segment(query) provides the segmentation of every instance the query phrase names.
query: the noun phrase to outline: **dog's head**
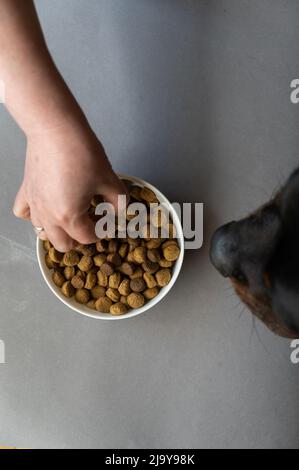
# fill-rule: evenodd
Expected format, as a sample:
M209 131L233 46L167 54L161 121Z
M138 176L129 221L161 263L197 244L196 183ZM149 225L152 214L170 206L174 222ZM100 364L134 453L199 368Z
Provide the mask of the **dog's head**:
M273 200L245 219L227 224L216 231L212 239L210 255L212 263L223 276L229 277L237 293L250 310L272 330L283 337L299 338L299 168L290 178L285 186Z

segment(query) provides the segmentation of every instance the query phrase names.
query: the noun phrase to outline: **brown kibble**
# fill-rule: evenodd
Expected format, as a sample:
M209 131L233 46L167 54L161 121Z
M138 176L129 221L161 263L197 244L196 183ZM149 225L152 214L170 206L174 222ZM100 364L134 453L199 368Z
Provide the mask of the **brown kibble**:
M125 304L120 302L114 303L116 304L111 305L110 309L110 313L113 315L121 315L127 313L127 308Z
M150 260L146 260L142 265L143 270L151 274L155 273L159 268L159 264L151 261Z
M112 288L108 288L108 290L106 292L106 296L114 302L119 302L120 298L120 294L117 289Z
M163 242L163 243L161 247L163 252L163 249L171 245L176 244L177 244L177 241L174 239L170 239L172 240L167 240Z
M95 273L89 272L86 277L85 288L86 289L90 290L91 289L96 285L97 281L97 275Z
M147 250L147 256L150 261L155 262L159 262L161 258L161 257L160 253L158 249L149 249L151 250Z
M80 257L78 253L74 250L72 250L64 254L63 258L63 262L65 266L67 266L71 267L75 266L79 263L80 259Z
M120 298L120 302L126 305L127 306L128 305L127 301L127 297L122 295Z
M60 263L63 259L64 254L58 251L53 247L51 247L48 253L51 260L52 261L56 263Z
M48 254L46 254L45 259L46 267L47 265L48 269L52 269L57 268L59 267L59 263L54 263L56 262L52 261Z
M85 279L79 274L77 274L72 278L71 282L72 286L76 289L81 289L83 288L85 283Z
M83 255L79 263L78 262L78 267L81 271L86 272L90 270L93 266L93 258L88 256L85 256Z
M157 296L159 292L159 288L157 287L147 288L143 293L144 297L148 300L150 300Z
M97 272L98 284L103 287L107 287L108 285L108 278L107 274L103 273L100 271Z
M157 283L160 287L164 287L165 286L170 282L171 278L171 273L170 269L165 268L160 270L156 273L156 277Z
M114 265L114 266L118 267L122 264L122 260L119 254L117 253L110 253L107 257L107 261Z
M102 272L108 276L112 275L114 271L114 268L112 264L108 262L106 262L102 264L100 268L101 272Z
M139 308L143 306L145 302L144 296L140 293L132 292L132 293L128 295L127 300L128 305L132 308Z
M128 296L131 292L130 283L129 279L124 279L120 284L118 288L119 293L123 296Z
M140 266L138 266L135 270L133 274L129 276L131 280L132 279L136 279L144 277L143 276L143 272L144 272Z
M164 258L162 258L159 262L160 267L164 268L168 268L172 267L174 263L170 261L168 261Z
M111 253L116 253L118 250L118 241L115 239L113 239L109 241L108 246L108 252Z
M144 282L143 278L137 278L139 279L135 279L131 280L130 285L131 290L134 292L142 292L146 287L145 280Z
M114 289L118 289L121 282L121 274L118 272L114 272L109 278L109 287Z
M122 243L119 249L119 256L120 254L121 258L125 258L127 256L128 250L128 244L126 243Z
M134 238L128 237L127 241L130 246L130 248L134 249L138 247L140 244L140 239L138 238Z
M61 289L62 292L64 296L69 298L74 296L75 294L75 289L72 285L70 281L66 281L63 285Z
M149 203L153 203L157 201L157 198L154 192L148 188L144 187L142 187L140 193L140 197L144 200Z
M75 294L75 300L81 304L87 304L90 299L90 294L88 290L83 288L84 289L78 289Z
M127 258L126 257L127 262L132 263L136 262L135 261L134 255L134 251L132 251L128 253Z
M135 249L133 253L134 259L136 263L141 264L146 261L147 251L145 247L140 246L140 247L135 248Z
M163 240L164 239L158 238L156 238L151 240L146 243L146 247L149 249L155 249L160 247Z
M133 274L136 268L134 264L132 263L125 262L120 266L119 270L124 274L129 276Z
M67 266L66 268L65 266L64 273L64 277L67 279L65 280L70 280L75 276L76 272L75 267L71 267Z
M108 241L105 239L101 239L103 240L99 240L96 244L96 250L100 253L104 253L108 248Z
M49 240L44 240L43 242L43 246L44 250L48 252L52 247L53 246Z
M99 254L93 257L94 264L98 267L100 267L105 263L106 259L106 255L102 253L100 254Z
M106 293L106 289L104 287L97 285L95 285L91 290L91 294L92 298L97 300L98 299L101 297L104 297Z
M171 244L163 248L163 252L164 258L168 261L176 261L178 258L180 254L180 249L177 244Z
M107 297L100 297L96 302L95 304L96 310L102 313L110 313L110 308L112 305L112 301Z
M138 201L141 201L141 188L137 186L133 186L130 191L130 196Z
M96 251L96 247L95 244L90 244L86 245L80 245L77 249L82 255L87 256L91 256L95 255Z
M96 305L96 301L93 299L91 299L91 301L90 299L86 305L88 308L95 310L96 308L95 303Z
M156 286L157 284L155 277L151 274L146 272L143 275L143 277L148 288L150 288L150 289Z
M52 279L55 285L61 288L65 282L66 280L62 273L58 270L56 270L53 272Z

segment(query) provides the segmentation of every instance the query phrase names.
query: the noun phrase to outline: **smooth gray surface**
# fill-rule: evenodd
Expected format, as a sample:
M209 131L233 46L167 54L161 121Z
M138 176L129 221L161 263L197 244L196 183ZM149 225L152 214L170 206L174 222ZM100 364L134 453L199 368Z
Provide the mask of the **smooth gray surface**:
M222 223L245 214L267 199L298 163L299 129L299 108L289 102L289 83L298 76L299 2L295 0L87 0L38 0L37 5L49 45L57 63L102 140L116 170L142 177L153 183L173 200L205 202L205 247L197 252L189 252L177 285L165 301L148 314L128 321L110 322L96 321L78 316L59 303L44 284L35 259L34 238L30 226L14 219L10 211L22 174L25 140L2 106L0 110L1 171L0 198L1 215L0 274L0 338L6 342L6 365L0 365L0 444L23 447L152 448L172 447L245 448L297 448L299 443L298 395L299 367L290 364L290 341L277 338L258 323L253 331L251 315L243 308L224 280L213 270L208 261L208 240L214 228Z

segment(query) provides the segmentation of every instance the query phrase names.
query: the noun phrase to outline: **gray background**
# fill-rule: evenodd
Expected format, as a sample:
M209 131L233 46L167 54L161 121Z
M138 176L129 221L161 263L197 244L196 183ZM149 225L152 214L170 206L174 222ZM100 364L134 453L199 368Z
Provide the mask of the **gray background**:
M131 320L116 322L95 321L74 314L56 300L42 280L35 257L33 233L28 224L15 220L11 213L14 197L22 178L25 144L23 136L2 106L0 110L1 171L0 198L1 213L0 336L6 343L6 365L0 365L0 444L24 447L153 448L172 447L297 448L299 443L298 395L299 369L290 362L290 342L275 337L257 322L254 328L251 316L241 305L227 284L211 267L208 260L208 242L213 229L222 223L245 214L270 197L298 163L299 128L299 106L290 104L290 80L298 77L299 1L284 0L38 0L37 5L49 46L59 67L103 142L116 170L148 179L175 201L199 201L205 203L205 244L203 250L188 252L180 278L170 295L148 314Z

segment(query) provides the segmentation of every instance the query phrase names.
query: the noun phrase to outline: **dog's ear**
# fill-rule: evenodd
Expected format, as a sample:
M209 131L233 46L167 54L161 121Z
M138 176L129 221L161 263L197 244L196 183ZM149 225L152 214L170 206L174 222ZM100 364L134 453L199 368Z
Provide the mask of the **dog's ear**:
M299 234L299 168L290 177L282 192L280 207L281 216L284 227L284 229L290 233Z

